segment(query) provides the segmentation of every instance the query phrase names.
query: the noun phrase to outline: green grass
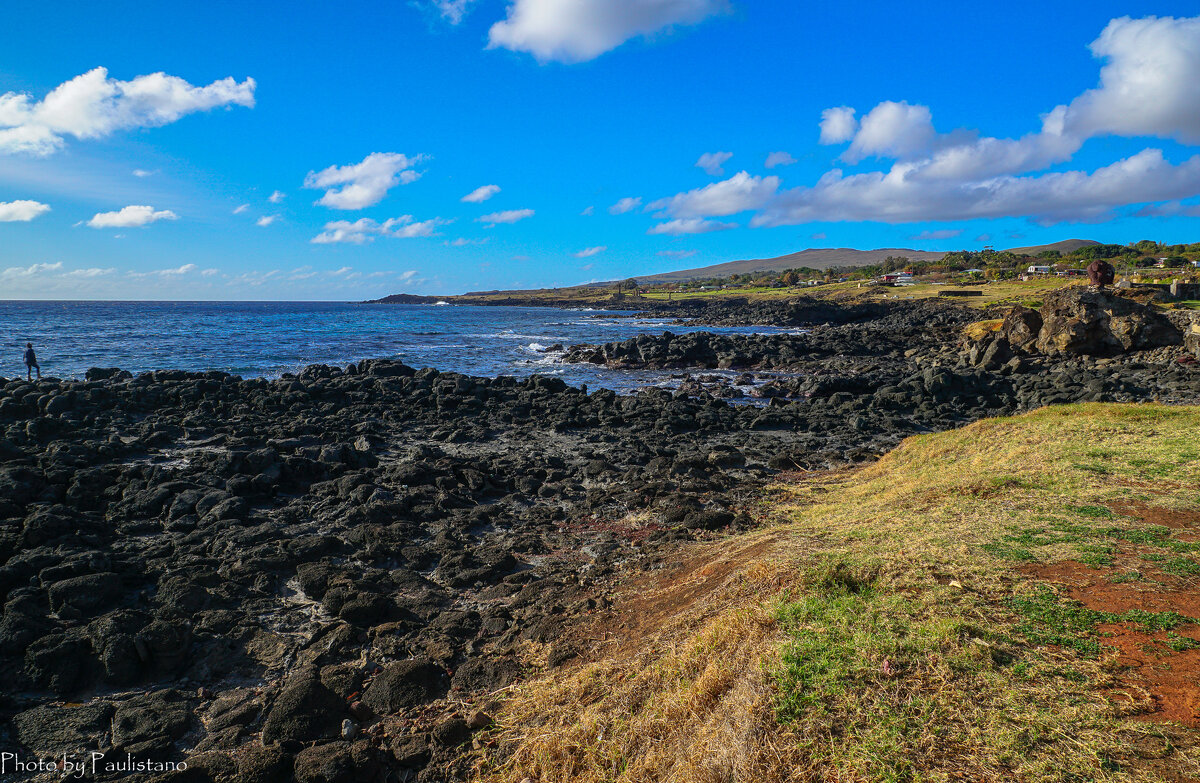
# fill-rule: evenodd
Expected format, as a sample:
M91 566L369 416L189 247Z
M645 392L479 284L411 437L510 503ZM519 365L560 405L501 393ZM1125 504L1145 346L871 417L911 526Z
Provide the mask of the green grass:
M549 670L542 680L510 691L498 720L502 766L486 783L557 780L575 783L632 783L643 780L752 780L767 783L988 780L1121 782L1161 781L1159 729L1129 718L1145 705L1114 700L1111 694L1129 686L1107 652L1102 625L1127 622L1153 637L1154 652L1164 658L1200 643L1182 635L1193 620L1172 612L1104 612L1071 601L1016 566L1021 562L1114 561L1145 556L1144 572L1128 566L1105 578L1157 591L1163 563L1188 574L1197 564L1194 546L1171 531L1110 510L1132 500L1179 511L1200 509L1200 464L1195 459L1200 407L1090 404L1059 406L909 439L875 463L841 473L815 474L771 487L761 503L769 523L759 531L695 545L681 553L687 568L664 583L662 574L631 585L625 626L605 626L586 664ZM1190 745L1171 748L1171 767L1200 778L1200 755Z
M1200 649L1200 641L1192 638L1179 635L1172 632L1168 632L1166 645L1175 652L1182 652L1194 649Z
M1041 588L1030 595L1011 598L1007 604L1020 619L1013 630L1031 644L1050 645L1069 648L1086 657L1096 657L1101 651L1101 642L1095 627L1102 624L1127 622L1134 623L1149 632L1169 630L1194 621L1175 612L1150 612L1142 610L1131 610L1120 613L1107 612L1090 609L1075 601L1063 599L1048 588Z
M808 740L810 752L855 780L855 771L870 770L870 779L884 781L918 781L932 742L952 740L946 729L960 710L951 691L928 686L932 683L962 682L990 676L995 669L1015 662L1012 653L993 644L990 630L953 613L930 611L929 604L910 595L876 586L879 563L833 558L811 570L802 593L783 597L774 613L788 640L772 673L778 694L775 706L778 718ZM830 753L826 744L830 735L837 738L838 750ZM1011 675L1022 678L1030 673L1028 663ZM1012 742L1012 735L1003 735L1002 743Z
M1024 528L1016 526L998 539L980 546L983 551L999 559L1017 562L1040 562L1061 559L1068 550L1073 560L1096 568L1112 566L1119 551L1119 543L1129 543L1148 551L1138 553L1142 559L1163 564L1159 567L1165 572L1184 577L1200 575L1200 565L1190 558L1174 556L1200 551L1200 542L1175 541L1173 530L1159 525L1139 526L1096 525L1047 516L1039 519L1045 526ZM1075 518L1082 517L1089 520L1117 520L1117 515L1102 505L1066 505L1065 509ZM1129 579L1110 579L1110 581L1129 581Z
M1081 516L1089 518L1111 518L1115 515L1108 508L1101 506L1095 506L1086 505L1082 506L1067 506L1066 508Z
M1190 559L1177 557L1168 559L1159 567L1164 571L1181 577L1192 577L1200 575L1200 564Z

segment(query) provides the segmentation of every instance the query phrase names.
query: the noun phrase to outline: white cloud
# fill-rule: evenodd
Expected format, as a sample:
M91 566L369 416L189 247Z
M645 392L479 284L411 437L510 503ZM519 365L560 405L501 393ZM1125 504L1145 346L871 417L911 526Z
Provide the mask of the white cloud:
M803 187L783 192L751 223L755 226L770 226L821 221L878 221L894 223L1030 216L1044 223L1098 220L1123 205L1187 198L1200 192L1200 155L1175 166L1166 161L1160 149L1148 149L1090 173L1079 171L1054 172L1038 176L1002 176L979 181L931 180L907 177L903 168L845 176L839 169L825 174L814 187Z
M767 169L771 169L780 166L785 166L792 165L798 162L792 155L785 151L770 152L764 164Z
M473 203L481 203L489 199L500 192L501 188L496 185L492 184L482 186L472 191L461 199L462 202Z
M226 282L225 284L228 288L239 290L245 287L259 287L278 279L283 275L282 271L278 269L274 269L264 272L252 271L233 276L225 275Z
M734 156L732 152L716 152L714 153L705 153L701 155L694 165L702 169L712 176L719 176L724 174L723 164Z
M170 268L159 270L153 273L163 276L178 276L187 274L197 270L197 265L193 263L188 263L175 268Z
M153 207L144 205L129 205L118 211L101 213L96 214L85 224L93 228L119 228L144 226L160 220L174 220L179 217L173 212L169 210L156 211Z
M194 86L180 78L159 72L124 81L109 79L106 68L95 68L60 85L38 102L29 94L9 92L0 96L0 153L26 153L45 156L64 146L66 135L81 139L103 138L120 130L166 125L188 114L224 106L254 107L255 80L249 78L239 83L232 78L221 79L203 87Z
M476 0L429 0L427 7L431 8L439 14L446 21L453 25L459 25L466 15Z
M963 233L962 229L942 229L938 230L929 230L923 231L918 234L910 236L909 240L942 240L957 237Z
M820 125L819 144L838 144L848 141L853 138L857 130L858 124L855 116L856 112L854 108L842 106L830 108L823 110Z
M421 174L411 169L414 165L422 160L421 156L411 157L395 153L371 153L361 163L342 166L331 166L319 172L310 172L305 178L304 187L312 189L327 189L325 193L316 203L335 209L348 210L359 210L373 205L382 200L390 189L400 184L408 184L419 178Z
M114 268L87 268L69 271L64 274L68 277L85 278L93 278L111 275L118 271Z
M188 263L177 267L167 268L142 272L129 271L125 273L125 277L140 279L153 277L166 278L171 278L183 276L197 271L199 268L195 263ZM215 273L216 269L211 271Z
M592 216L594 213L594 206L588 206L579 214L582 216Z
M389 219L380 224L373 220L365 218L353 222L345 221L335 221L324 224L324 231L309 241L316 244L327 244L340 243L361 244L372 241L377 235L398 238L413 238L435 236L437 227L452 222L439 218L416 222L410 214L396 218Z
M453 240L444 242L444 245L451 247L460 247L476 245L482 245L488 243L488 238L474 239L469 239L460 237Z
M1161 204L1145 206L1134 213L1135 217L1200 217L1200 204L1185 205L1178 201L1172 201Z
M268 215L260 217L256 221L256 225L260 227L267 227L278 220L280 216L278 215Z
M674 25L694 24L729 9L728 0L511 0L505 20L494 24L489 31L489 48L503 48L530 53L541 62L554 60L571 63L589 60L615 48L634 37L652 34Z
M1088 139L1112 135L1167 137L1190 145L1200 143L1200 17L1184 19L1150 17L1136 20L1124 17L1112 20L1091 46L1094 55L1107 61L1100 71L1099 86L1043 114L1040 129L1017 138L986 138L969 129L937 134L928 107L893 101L880 102L856 127L849 107L826 110L822 120L822 143L852 141L842 157L853 164L873 155L894 160L889 169L846 176L839 170L828 171L815 185L779 193L751 225L797 224L811 220L876 220L893 223L995 217L1029 217L1043 223L1101 220L1121 206L1176 200L1200 194L1200 157L1173 166L1158 149L1150 148L1093 171L1038 172L1072 159ZM1138 215L1156 214L1155 207L1145 207Z
M636 209L642 204L642 197L626 197L621 199L609 208L609 212L614 215L624 214Z
M232 212L232 214L240 214L246 212L249 208L250 204L242 204L235 208Z
M16 200L11 202L0 202L0 222L27 222L51 210L50 205L30 200Z
M699 218L688 218L686 219L676 219L653 226L647 233L653 235L672 235L676 236L683 235L708 233L736 228L738 224L707 220Z
M682 260L693 256L698 252L695 250L664 250L657 253L658 256Z
M519 209L517 210L509 210L492 213L477 218L478 222L487 224L487 227L492 227L498 224L511 224L534 216L535 212L531 209Z
M286 194L279 190L274 190L267 200L273 204L277 204L282 202L286 198Z
M1061 110L1063 133L1084 137L1107 135L1173 138L1186 144L1200 144L1200 18L1151 17L1141 19L1122 18L1112 19L1090 47L1096 57L1109 60L1101 70L1099 87L1085 92Z
M62 262L56 262L54 263L36 263L27 267L10 267L0 271L0 278L19 278L36 276L48 272L59 271L63 266Z
M598 246L594 247L590 247L575 253L574 256L577 258L586 258L594 256L605 251L608 248L605 246Z
M152 176L158 172L142 169L135 169L132 171L132 175L139 178L144 178Z
M383 226L385 235L401 238L413 238L435 236L437 227L447 224L452 221L436 218L419 222L412 222L411 216L403 216L403 217L386 221Z
M344 221L334 221L325 224L323 232L312 239L311 243L320 244L344 243L361 244L375 239L371 235L379 233L380 225L373 220L364 218L354 222Z
M929 108L921 105L911 105L904 101L883 101L864 116L849 148L841 157L852 164L872 155L898 158L905 158L930 151L936 136Z
M653 209L662 209L674 217L711 217L732 215L743 211L761 208L775 195L781 181L777 176L757 177L743 171L726 180L655 202L649 206Z

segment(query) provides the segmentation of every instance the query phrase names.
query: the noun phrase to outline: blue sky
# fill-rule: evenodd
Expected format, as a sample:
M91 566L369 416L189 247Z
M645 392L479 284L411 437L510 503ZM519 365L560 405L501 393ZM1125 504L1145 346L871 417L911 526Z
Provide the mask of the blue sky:
M0 298L358 299L399 292L430 293L572 284L823 247L954 249L1036 244L1064 239L1200 241L1200 21L1190 3L1014 2L986 9L945 2L898 9L895 3L826 4L736 0L394 0L338 4L302 2L280 14L277 3L11 3L0 31Z

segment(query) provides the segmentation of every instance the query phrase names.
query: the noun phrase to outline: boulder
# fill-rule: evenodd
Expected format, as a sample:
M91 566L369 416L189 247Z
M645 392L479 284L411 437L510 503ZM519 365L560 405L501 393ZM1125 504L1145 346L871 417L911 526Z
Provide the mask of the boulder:
M294 779L300 783L362 783L377 780L382 770L378 750L363 742L354 743L336 742L304 749L295 756Z
M1186 349L1198 358L1200 358L1200 313L1193 313L1191 318L1184 331L1184 345Z
M114 709L110 703L94 702L89 704L42 705L18 714L13 719L19 742L38 756L50 756L66 754L78 754L82 748L98 748L101 737L110 729Z
M1043 323L1036 344L1037 351L1046 354L1062 354L1106 356L1181 344L1184 336L1167 318L1149 307L1110 291L1080 286L1073 286L1048 293L1040 313Z
M316 667L303 667L292 675L273 705L263 725L262 737L264 742L309 742L321 739L333 739L340 735L341 721L346 717L344 701L322 684Z
M1030 350L1034 348L1038 339L1043 326L1043 318L1039 312L1025 307L1017 306L1012 309L1005 318L999 332L1007 339L1010 346L1018 350Z
M138 695L118 705L112 723L112 742L114 747L134 755L158 759L165 758L173 752L174 742L186 733L191 723L191 707L178 691L169 689Z
M48 593L52 611L63 614L69 611L74 615L91 615L95 610L108 606L120 592L121 582L119 577L112 573L93 573L66 579L56 582L49 587Z
M386 665L365 690L362 701L377 713L383 715L390 714L407 707L417 706L438 697L445 692L448 684L446 675L443 669L429 661L409 660Z

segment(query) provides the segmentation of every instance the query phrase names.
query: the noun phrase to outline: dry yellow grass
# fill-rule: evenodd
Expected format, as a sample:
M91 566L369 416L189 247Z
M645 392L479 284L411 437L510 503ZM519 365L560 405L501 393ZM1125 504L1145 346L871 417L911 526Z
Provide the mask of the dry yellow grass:
M502 767L488 770L488 780L667 781L787 780L800 759L797 741L776 724L772 707L774 695L765 666L781 647L782 636L762 595L774 594L795 575L784 560L768 560L747 552L774 551L780 542L757 535L716 546L688 563L689 577L658 585L652 579L638 583L638 606L678 607L663 619L646 610L631 618L635 627L624 633L594 629L599 660L561 676L536 680L517 690L508 700L500 720L505 728L498 736L509 756ZM718 566L736 562L732 574ZM700 584L700 595L689 603Z
M989 333L996 332L1000 329L1003 323L1003 319L988 319L971 323L963 328L963 332L969 339L977 341L981 339Z
M772 488L766 503L776 523L763 531L685 549L679 569L631 581L617 597L618 612L584 631L592 646L588 662L537 676L508 695L493 735L494 748L480 755L479 780L486 783L559 782L975 780L1157 780L1151 768L1126 763L1131 742L1169 754L1179 769L1200 776L1200 763L1191 749L1169 749L1154 726L1130 721L1102 694L1113 682L1110 659L1027 645L1013 635L1014 618L1005 601L1035 588L987 548L1009 529L1074 504L1153 496L1156 504L1200 509L1200 409L1154 405L1086 405L1045 409L1011 419L983 421L956 431L912 438L877 463L845 474L817 476ZM864 591L838 588L841 572L863 574ZM1072 555L1049 545L1036 552L1040 559Z

